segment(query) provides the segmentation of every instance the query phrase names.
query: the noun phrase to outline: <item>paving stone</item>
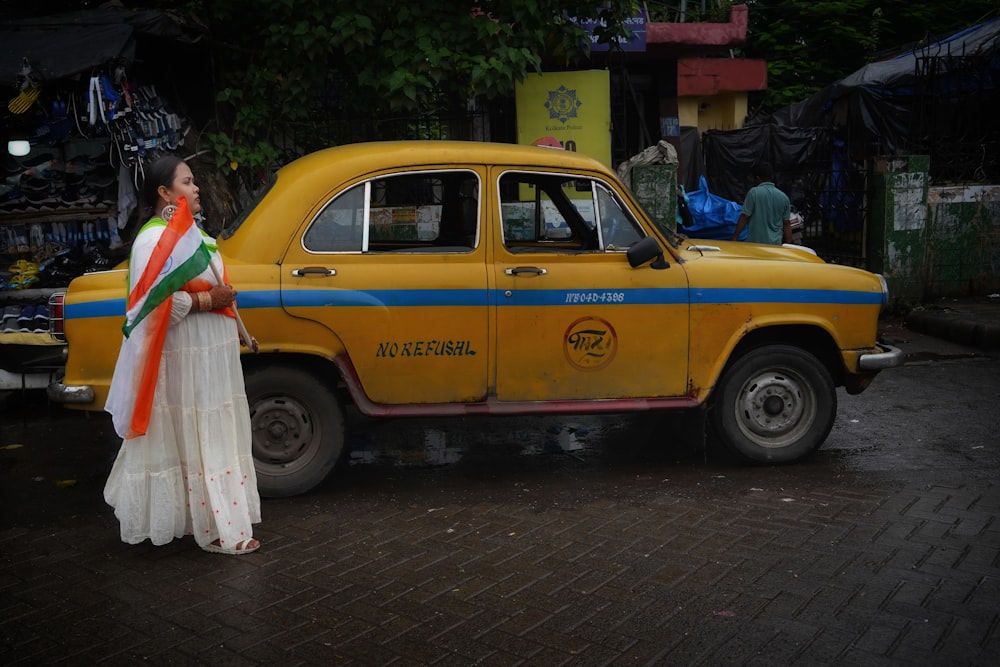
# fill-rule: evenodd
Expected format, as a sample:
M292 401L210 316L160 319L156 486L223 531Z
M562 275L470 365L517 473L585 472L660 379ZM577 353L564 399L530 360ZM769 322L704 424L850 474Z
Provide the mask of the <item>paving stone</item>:
M917 470L852 471L834 454L803 466L728 468L697 462L637 465L582 456L562 466L521 460L503 472L379 468L378 473L349 470L306 497L264 501L264 521L256 533L265 545L259 553L233 559L203 552L188 538L163 547L121 544L112 511L101 503L99 480L65 495L0 492L15 510L44 497L47 515L21 520L14 510L0 528L0 664L29 665L48 663L358 665L779 665L1000 665L1000 458L994 455L977 471ZM109 465L102 450L93 465Z

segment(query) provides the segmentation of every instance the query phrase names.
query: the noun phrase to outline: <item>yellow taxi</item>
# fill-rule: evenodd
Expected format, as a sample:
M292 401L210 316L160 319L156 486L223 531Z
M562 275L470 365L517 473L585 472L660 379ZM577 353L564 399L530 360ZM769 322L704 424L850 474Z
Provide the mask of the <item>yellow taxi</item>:
M503 415L706 408L710 435L750 462L788 462L807 455L823 443L835 419L838 385L855 394L865 389L879 370L901 364L901 351L876 341L878 315L888 300L882 277L856 268L827 264L805 248L691 240L655 225L615 174L594 159L558 149L502 144L433 141L364 143L333 148L308 155L280 169L262 195L218 238L244 323L259 343L259 352L243 354L260 491L271 497L305 492L320 483L341 457L345 439L343 413L347 401L369 416ZM119 269L74 279L53 315L69 346L64 379L48 389L54 400L85 409L102 410L116 361L125 306L126 271Z

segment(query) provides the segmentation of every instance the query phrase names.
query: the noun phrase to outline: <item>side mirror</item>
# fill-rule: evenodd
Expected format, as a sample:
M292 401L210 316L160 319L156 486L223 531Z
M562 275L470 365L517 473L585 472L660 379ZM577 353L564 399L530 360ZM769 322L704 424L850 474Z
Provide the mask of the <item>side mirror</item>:
M664 259L664 255L662 250L655 238L648 236L628 247L626 254L627 258L631 267L636 268L652 260L651 268L659 270L669 268L670 264Z

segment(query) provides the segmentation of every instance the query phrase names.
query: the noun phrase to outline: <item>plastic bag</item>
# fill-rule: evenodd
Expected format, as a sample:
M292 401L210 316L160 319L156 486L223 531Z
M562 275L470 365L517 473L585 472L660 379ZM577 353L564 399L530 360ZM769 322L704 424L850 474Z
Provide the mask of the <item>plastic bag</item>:
M692 225L683 229L684 233L693 238L716 240L729 240L735 230L742 206L738 203L713 194L709 191L706 176L700 176L698 189L688 193L688 206L692 220ZM747 236L747 229L744 229L738 240L745 241Z

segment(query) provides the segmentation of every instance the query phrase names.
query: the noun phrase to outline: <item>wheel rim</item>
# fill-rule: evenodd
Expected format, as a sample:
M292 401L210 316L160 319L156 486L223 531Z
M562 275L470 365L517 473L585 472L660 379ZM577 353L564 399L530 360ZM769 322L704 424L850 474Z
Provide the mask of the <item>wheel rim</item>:
M253 455L258 467L263 466L269 473L292 472L307 464L317 450L320 436L310 412L302 403L287 397L269 397L256 402L251 411L251 423L253 447Z
M809 384L798 374L787 369L769 369L753 375L740 387L735 407L737 424L745 436L761 447L778 448L786 446L796 441L809 431L810 426L816 419L817 407L815 394Z

